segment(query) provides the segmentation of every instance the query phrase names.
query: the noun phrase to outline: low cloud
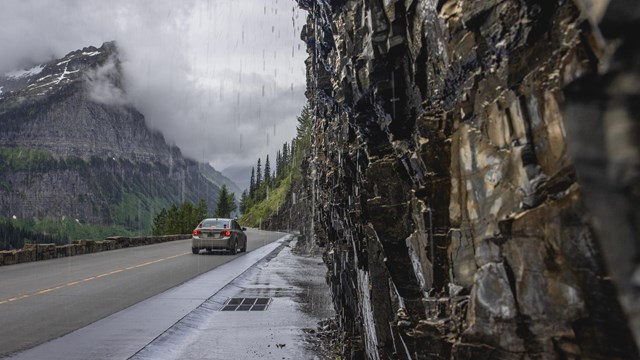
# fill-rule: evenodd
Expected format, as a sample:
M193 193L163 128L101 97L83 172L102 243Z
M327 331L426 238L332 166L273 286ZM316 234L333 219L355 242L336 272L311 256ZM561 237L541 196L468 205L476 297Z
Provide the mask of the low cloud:
M306 15L296 9L294 1L275 0L156 0L152 2L144 0L50 0L44 8L41 0L3 0L0 21L3 25L0 42L4 54L0 58L0 73L43 62L89 45L100 46L103 42L115 40L119 47L121 65L125 75L123 80L124 94L113 84L114 61L88 75L90 95L96 101L112 104L121 104L128 101L141 110L151 128L161 131L169 143L179 146L185 155L200 161L212 162L215 167L221 169L232 164L253 164L258 157L273 153L295 135L296 118L305 102L304 60L307 56L298 34Z
M124 105L129 103L129 100L119 84L121 79L120 72L117 65L117 59L112 56L101 66L86 73L85 77L85 82L87 86L87 91L90 99L96 102L109 105Z

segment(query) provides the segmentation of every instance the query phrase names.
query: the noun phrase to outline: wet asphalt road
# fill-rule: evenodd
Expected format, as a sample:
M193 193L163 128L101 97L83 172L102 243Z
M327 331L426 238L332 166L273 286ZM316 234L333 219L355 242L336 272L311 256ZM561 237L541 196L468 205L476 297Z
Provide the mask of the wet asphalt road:
M190 239L166 243L46 261L0 267L0 357L62 336L171 288L245 254L231 255L191 254ZM249 229L248 234L248 253L282 237L281 233L261 232Z
M216 293L133 356L128 360L179 360L188 359L211 360L229 359L248 360L258 359L269 360L335 359L334 354L325 351L327 344L314 334L318 329L318 321L335 317L330 292L325 280L326 268L320 256L298 255L293 250L296 240L279 247ZM271 299L266 309L258 311L220 311L231 298L254 298Z

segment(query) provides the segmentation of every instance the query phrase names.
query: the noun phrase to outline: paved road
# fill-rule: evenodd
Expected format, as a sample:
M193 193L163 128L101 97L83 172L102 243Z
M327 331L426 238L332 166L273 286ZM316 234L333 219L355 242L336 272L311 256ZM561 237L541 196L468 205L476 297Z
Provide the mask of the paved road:
M190 247L190 239L166 243L46 261L0 267L0 356L28 348L71 332L173 287L232 260L242 254L233 256L225 254L215 255L208 254L192 255ZM248 252L274 241L284 234L248 230Z

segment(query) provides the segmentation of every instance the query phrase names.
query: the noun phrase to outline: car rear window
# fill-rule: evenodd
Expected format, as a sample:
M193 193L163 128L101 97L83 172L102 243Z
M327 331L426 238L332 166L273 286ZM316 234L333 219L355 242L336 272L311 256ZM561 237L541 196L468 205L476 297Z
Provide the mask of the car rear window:
M217 219L210 219L208 220L204 220L202 223L202 227L205 228L230 228L229 224L229 220Z

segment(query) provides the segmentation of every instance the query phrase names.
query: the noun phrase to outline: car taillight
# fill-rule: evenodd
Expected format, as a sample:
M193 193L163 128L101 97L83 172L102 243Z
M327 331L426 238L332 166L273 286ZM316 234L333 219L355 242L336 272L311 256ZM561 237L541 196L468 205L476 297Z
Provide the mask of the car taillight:
M202 232L201 231L196 229L197 230L193 230L193 235L200 235Z
M223 231L221 234L224 236L230 236L231 234L231 232L229 231Z

